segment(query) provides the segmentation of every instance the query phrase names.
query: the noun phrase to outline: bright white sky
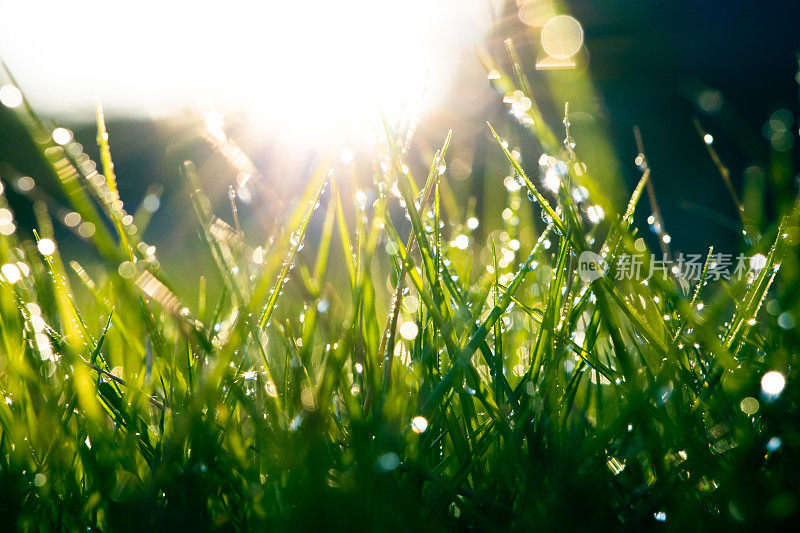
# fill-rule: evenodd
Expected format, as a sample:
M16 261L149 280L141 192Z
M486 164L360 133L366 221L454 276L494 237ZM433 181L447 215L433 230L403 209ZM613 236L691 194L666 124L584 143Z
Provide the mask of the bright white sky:
M426 88L429 102L435 101L452 81L454 56L472 48L488 19L486 0L312 0L279 2L156 0L131 2L90 0L56 1L0 0L0 53L31 102L41 111L92 119L95 99L101 99L109 114L161 114L176 108L191 107L207 95L222 109L239 109L278 125L287 122L324 123L351 120L380 106L389 112Z

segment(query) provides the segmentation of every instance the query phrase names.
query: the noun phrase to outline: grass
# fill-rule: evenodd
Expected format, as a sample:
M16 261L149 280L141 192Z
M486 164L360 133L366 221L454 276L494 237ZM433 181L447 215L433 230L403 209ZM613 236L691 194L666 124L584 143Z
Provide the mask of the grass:
M773 224L764 223L737 204L745 230L742 252L763 254L764 266L743 278L688 285L672 275L642 280L616 280L623 256L636 255L647 267L657 256L644 247L633 221L644 193L658 213L644 153L638 159L641 177L625 210L617 214L580 158L580 139L551 129L532 99L520 122L549 154L539 170L523 166L518 151L490 124L497 157L505 158L509 176L493 176L495 187L508 183L505 211L474 220L454 203L447 177L449 134L421 178L407 169L403 133L387 125L381 152L375 154L374 196L370 198L322 164L273 235L244 234L237 213L229 224L214 213L191 161L182 170L197 225L196 251L213 261L196 294L176 294L159 265L172 259L145 244L148 210L127 211L119 199L102 108L97 108L99 167L74 143L55 144L51 126L24 103L14 113L37 143L70 210L79 214L81 234L96 249L95 264L85 268L57 246L46 200L35 202L37 229L31 234L16 225L3 195L0 207L9 218L0 237L0 391L0 515L6 527L26 530L311 529L602 529L660 527L672 530L787 525L799 512L797 330L780 324L773 315L798 311L798 200L787 201ZM258 191L259 174L230 139L221 136L212 144L247 173L248 186ZM580 256L587 251L599 252L609 267L606 275L587 283L579 276ZM492 78L503 94L530 87L493 67ZM785 376L785 389L772 395L761 379L770 370ZM738 203L727 169L709 144L709 152ZM499 229L480 241L477 224ZM313 249L305 245L313 221L315 230ZM711 250L702 277L715 267ZM222 286L218 292L207 290L206 279Z

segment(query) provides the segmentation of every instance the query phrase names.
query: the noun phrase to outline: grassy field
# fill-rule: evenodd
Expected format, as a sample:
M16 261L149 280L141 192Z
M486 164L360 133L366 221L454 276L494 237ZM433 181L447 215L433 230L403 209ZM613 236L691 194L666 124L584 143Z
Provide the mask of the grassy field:
M60 186L64 213L41 199L32 204L38 224L33 234L21 226L0 194L0 420L0 523L28 530L229 530L254 528L360 530L514 529L591 530L656 527L676 530L769 527L792 524L800 511L800 393L797 386L798 197L779 198L775 220L765 221L747 191L729 190L742 218L741 257L725 276L720 253L710 250L690 276L676 255L664 266L670 243L655 202L645 153L635 161L641 178L624 210L616 211L581 158L582 140L571 135L568 110L557 128L546 125L522 75L491 68L490 78L511 107L508 123L486 126L508 171L490 178L508 196L502 210L478 215L455 201L448 178L448 134L422 176L407 167L406 132L387 123L380 149L365 157L374 162L369 191L339 177L348 163L322 164L270 235L244 233L237 218L236 195L251 194L257 203L270 197L258 172L224 132L209 132L209 142L232 163L233 210L215 213L191 161L182 170L196 222L196 253L215 265L197 283L197 292L177 294L160 267L174 259L145 241L154 195L138 208L121 204L101 108L97 110L99 162L95 165L68 133L41 118L7 86L6 96L52 171L46 178ZM91 265L81 265L56 240L53 219L84 238L97 251ZM648 210L660 247L651 251L633 223L635 210ZM541 144L544 154L519 154L513 121ZM22 176L2 176L0 191L35 187ZM728 172L705 136L710 155L727 183ZM314 227L313 246L304 246Z

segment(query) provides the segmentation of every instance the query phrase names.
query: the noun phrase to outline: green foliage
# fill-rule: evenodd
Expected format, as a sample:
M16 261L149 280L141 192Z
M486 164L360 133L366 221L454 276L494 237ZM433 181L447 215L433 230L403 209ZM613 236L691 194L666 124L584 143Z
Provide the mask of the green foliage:
M568 127L563 150L533 103L526 126L548 149L559 173L540 190L518 156L490 125L498 156L505 156L510 178L506 216L481 220L486 227L503 227L483 243L462 211L445 205L450 194L445 165L450 134L433 157L422 189L407 167L400 134L387 125L384 152L375 155L376 200L371 204L322 165L274 236L247 235L216 217L190 161L183 168L196 220L197 252L213 259L207 276L223 288L213 299L202 279L197 295L176 295L143 237L148 216L128 214L119 200L102 110L98 109L98 138L104 174L74 145L54 144L49 127L25 106L17 114L38 144L72 210L92 226L98 265L94 276L55 247L47 208L38 203L36 242L19 230L0 234L0 391L0 514L5 525L25 529L126 529L365 528L391 530L467 528L597 529L661 525L671 529L786 523L798 513L798 433L797 334L763 313L765 299L796 310L798 207L796 198L774 225L748 229L747 253L763 253L765 265L744 279L684 286L674 274L643 281L615 279L622 255L635 255L647 267L654 259L633 227L634 212L650 177L646 165L625 212L615 216L575 151ZM579 274L581 253L598 252L608 266L607 274L587 283ZM786 377L786 389L776 397L759 394L763 374L774 370ZM303 246L314 218L322 225L315 250ZM593 191L589 201L573 191ZM503 187L501 175L489 187Z

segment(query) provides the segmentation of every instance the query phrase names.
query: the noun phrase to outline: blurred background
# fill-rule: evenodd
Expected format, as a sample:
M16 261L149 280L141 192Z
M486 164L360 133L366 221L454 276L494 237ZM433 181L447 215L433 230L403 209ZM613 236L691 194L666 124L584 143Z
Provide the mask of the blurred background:
M564 101L569 101L576 148L613 204L625 202L639 176L633 127L638 124L673 251L703 254L711 244L718 252L739 253L741 228L735 208L692 120L698 118L728 168L737 191L748 190L744 200L765 206L765 218L797 190L798 34L799 6L794 2L610 0L599 2L448 0L266 2L259 6L239 0L222 3L142 1L131 5L84 0L72 2L1 2L0 7L0 56L36 112L65 128L96 161L95 101L104 104L121 197L131 213L140 204L154 216L145 238L159 249L162 262L178 288L194 288L193 269L202 270L198 259L188 263L195 237L178 166L185 159L195 160L220 217L231 220L227 188L236 182L237 172L211 145L215 136L233 140L249 155L268 186L268 198L242 199L242 222L254 244L265 237L319 164L343 165L352 189L371 190L371 154L382 133L381 112L389 124L415 131L407 158L419 174L451 127L455 134L446 176L458 205L473 206L480 219L479 237L501 226L508 169L489 136L486 121L492 122L522 152L524 166L534 168L542 149L511 114L514 110L487 78L486 62L511 70L504 40L511 37L545 118L561 136ZM7 89L0 107L0 173L20 224L32 226L31 199L45 199L77 256L90 252L79 236L90 230L65 218L46 167L12 111L18 95ZM647 228L647 209L640 211L640 227ZM0 85L13 84L6 74L0 74Z

